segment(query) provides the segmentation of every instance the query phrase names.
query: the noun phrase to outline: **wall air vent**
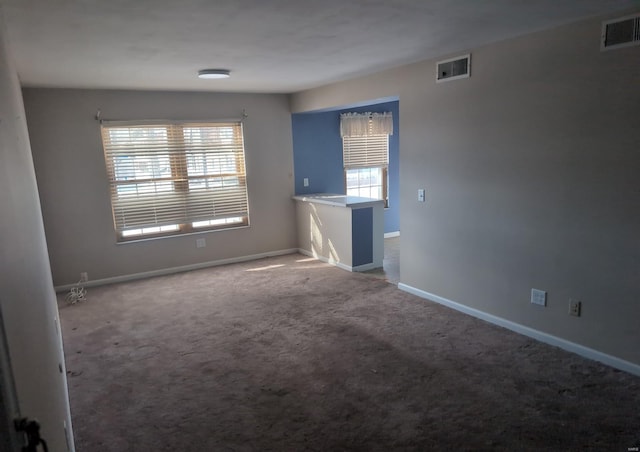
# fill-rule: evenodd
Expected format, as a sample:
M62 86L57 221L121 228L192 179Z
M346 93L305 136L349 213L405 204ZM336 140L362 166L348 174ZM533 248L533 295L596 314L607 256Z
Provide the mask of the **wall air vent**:
M607 50L638 45L640 45L640 14L637 14L603 22L601 38L601 50Z
M470 75L470 54L460 56L450 59L437 62L437 67L436 82L440 82L464 78L468 78Z

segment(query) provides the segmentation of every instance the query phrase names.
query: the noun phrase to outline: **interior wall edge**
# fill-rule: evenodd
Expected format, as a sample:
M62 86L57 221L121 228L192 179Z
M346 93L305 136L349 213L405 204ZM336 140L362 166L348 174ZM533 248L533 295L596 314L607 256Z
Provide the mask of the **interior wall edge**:
M0 381L6 394L17 400L17 412L8 413L10 418L20 415L40 422L40 433L52 451L74 451L74 445L65 364L56 303L40 202L20 83L8 37L5 33L3 10L3 2L0 2L0 211L0 276L2 319L8 354L3 361L3 372L10 372L15 388ZM3 398L2 405L8 404Z

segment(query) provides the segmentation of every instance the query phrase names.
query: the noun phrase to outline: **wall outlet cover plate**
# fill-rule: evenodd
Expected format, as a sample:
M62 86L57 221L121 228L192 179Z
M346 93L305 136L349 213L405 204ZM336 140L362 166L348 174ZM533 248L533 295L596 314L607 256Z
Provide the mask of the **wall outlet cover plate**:
M531 298L530 303L542 306L546 306L546 292L541 290L531 288Z
M574 300L570 299L569 302L569 315L579 317L581 314L581 301L577 300Z

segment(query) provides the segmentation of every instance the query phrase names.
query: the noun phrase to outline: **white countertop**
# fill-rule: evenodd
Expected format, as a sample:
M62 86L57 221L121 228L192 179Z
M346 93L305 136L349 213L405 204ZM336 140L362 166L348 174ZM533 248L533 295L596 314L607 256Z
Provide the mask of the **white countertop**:
M298 201L316 203L329 205L339 207L360 208L371 207L377 205L384 206L384 201L377 199L353 196L341 195L343 194L317 193L318 194L297 195L292 198Z

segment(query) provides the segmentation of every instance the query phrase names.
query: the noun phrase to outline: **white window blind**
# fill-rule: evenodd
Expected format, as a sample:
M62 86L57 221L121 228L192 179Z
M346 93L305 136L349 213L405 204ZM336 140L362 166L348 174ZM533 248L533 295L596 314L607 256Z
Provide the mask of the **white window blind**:
M384 167L388 167L388 135L348 136L343 136L343 161L345 169L359 168Z
M134 123L110 121L102 123L102 136L110 188L114 225L120 239L128 238L131 231L149 231L164 235L248 224L248 206L242 126L241 122L215 123Z

